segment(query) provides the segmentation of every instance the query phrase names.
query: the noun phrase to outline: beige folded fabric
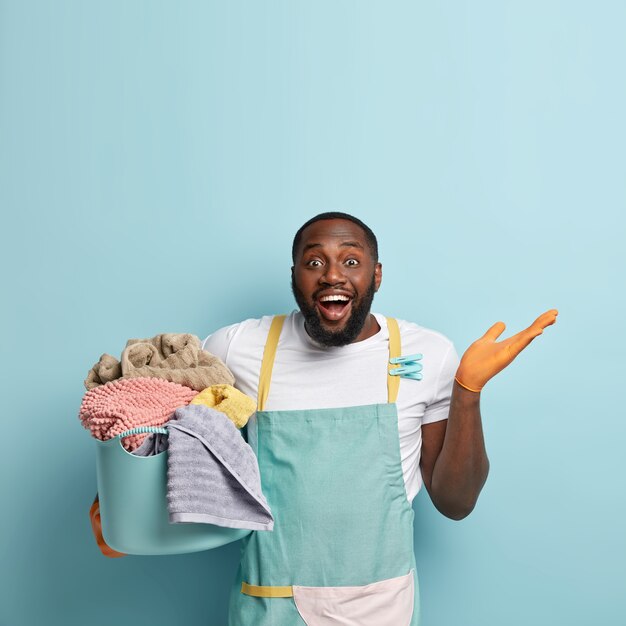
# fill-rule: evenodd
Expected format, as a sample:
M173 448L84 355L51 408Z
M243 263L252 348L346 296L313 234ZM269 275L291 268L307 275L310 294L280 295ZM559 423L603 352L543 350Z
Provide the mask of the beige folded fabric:
M181 384L199 391L216 384L234 384L234 376L219 358L201 349L201 343L197 336L184 333L164 333L148 339L129 339L121 356L121 363L109 355L103 355L100 360L90 371L85 382L85 387L89 390L97 386L118 378L126 378L149 377L162 379Z
M146 366L158 366L164 360L162 356L154 345L147 343L137 343L126 347L122 354L122 361L121 363L122 375L126 372L138 368Z
M190 367L196 367L201 353L201 343L198 337L188 334L163 333L150 339L129 339L121 356L122 372L123 377L131 370L147 366L154 367L166 367L170 369L180 369Z
M87 377L84 382L86 389L90 390L98 386L117 379L121 377L122 373L120 362L114 357L108 354L103 354L95 365L91 369L88 373Z

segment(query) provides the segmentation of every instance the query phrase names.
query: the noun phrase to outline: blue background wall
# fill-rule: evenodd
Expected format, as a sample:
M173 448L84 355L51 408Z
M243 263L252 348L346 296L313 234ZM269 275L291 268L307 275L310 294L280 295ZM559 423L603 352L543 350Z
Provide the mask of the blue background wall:
M438 515L423 492L416 500L416 549L420 571L425 626L626 624L624 586L625 534L623 368L626 94L625 4L558 1L421 3L409 2L77 2L0 2L0 196L2 227L2 422L0 546L1 625L225 624L227 592L236 567L238 544L188 556L103 559L93 542L87 512L95 491L94 444L76 419L86 372L103 352L119 354L127 338L190 331L203 337L220 326L248 317L290 310L289 252L292 235L302 222L320 210L347 210L366 220L380 237L385 280L374 309L437 329L449 336L460 352L500 318L515 333L551 306L560 309L559 321L483 391L482 407L492 472L474 514L458 524Z

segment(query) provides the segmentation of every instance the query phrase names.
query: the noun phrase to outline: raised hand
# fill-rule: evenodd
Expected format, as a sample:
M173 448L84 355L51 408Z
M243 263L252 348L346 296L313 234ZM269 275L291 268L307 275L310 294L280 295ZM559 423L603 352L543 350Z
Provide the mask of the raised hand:
M555 323L558 312L555 308L542 314L527 328L507 339L497 342L495 341L507 327L502 321L496 323L480 338L470 345L463 355L455 377L456 381L462 386L470 391L479 392L487 382L491 378L511 363L523 349L527 347L534 338L541 334L546 327Z

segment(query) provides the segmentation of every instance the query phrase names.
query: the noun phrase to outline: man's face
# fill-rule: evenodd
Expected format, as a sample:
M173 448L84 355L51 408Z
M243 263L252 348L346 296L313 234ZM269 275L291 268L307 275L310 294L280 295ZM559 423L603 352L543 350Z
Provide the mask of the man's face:
M317 221L303 231L292 272L292 289L297 303L305 318L305 326L309 335L320 344L327 346L339 346L362 340L373 334L369 313L374 294L379 288L382 278L382 265L374 262L364 231L357 225L343 218Z

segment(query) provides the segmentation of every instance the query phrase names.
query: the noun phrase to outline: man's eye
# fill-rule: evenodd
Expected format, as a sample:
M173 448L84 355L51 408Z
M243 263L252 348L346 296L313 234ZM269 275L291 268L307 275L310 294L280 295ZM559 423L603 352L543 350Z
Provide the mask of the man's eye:
M313 267L317 267L321 266L321 261L314 259L307 262L307 265Z
M345 263L349 266L355 266L359 265L359 261L356 259L348 259Z

